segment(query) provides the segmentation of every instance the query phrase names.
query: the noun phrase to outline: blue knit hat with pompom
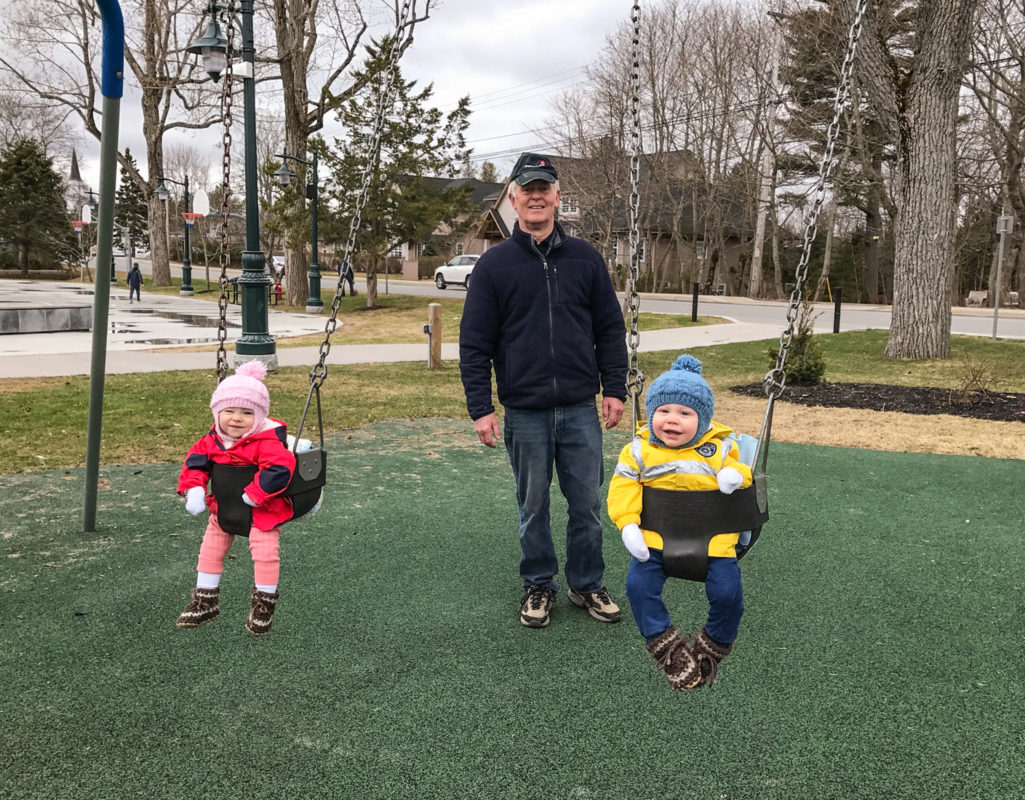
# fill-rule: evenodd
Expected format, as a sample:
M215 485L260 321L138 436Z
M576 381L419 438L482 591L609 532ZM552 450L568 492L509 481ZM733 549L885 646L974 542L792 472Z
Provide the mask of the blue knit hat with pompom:
M687 354L678 357L669 371L665 372L652 382L646 394L645 403L648 417L649 441L654 444L666 446L654 433L652 423L655 410L660 406L669 403L674 403L690 407L697 413L699 420L696 435L682 447L688 446L699 440L709 429L714 411L714 397L711 388L701 375L702 371L701 361Z

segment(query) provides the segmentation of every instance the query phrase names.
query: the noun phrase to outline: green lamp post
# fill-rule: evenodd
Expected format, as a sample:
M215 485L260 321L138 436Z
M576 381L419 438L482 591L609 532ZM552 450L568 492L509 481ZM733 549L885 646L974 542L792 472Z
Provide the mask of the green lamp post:
M191 255L190 236L191 224L183 215L184 223L184 248L182 264L182 283L180 289L180 296L191 296L195 293L191 282ZM190 212L189 178L186 174L183 182L161 176L160 183L154 192L160 201L166 202L169 197L170 193L165 184L170 183L184 187L184 209L186 214Z
M309 313L319 313L323 311L323 302L320 294L321 284L321 275L318 257L318 202L319 198L318 173L318 159L315 151L310 162L297 157L279 153L275 156L282 159L282 166L274 173L281 187L287 187L295 174L287 165L287 159L311 167L311 181L306 188L306 196L311 202L312 246L312 256L308 271L309 289L309 295L305 309Z
M257 188L256 136L253 20L254 0L241 0L240 4L243 64L239 72L243 79L246 233L246 247L242 255L243 272L238 281L241 291L242 333L235 345L235 365L255 359L264 363L270 371L276 369L278 364L275 342L268 329L268 300L271 283L259 239L259 210ZM202 56L205 69L215 82L227 67L228 41L220 32L217 15L227 8L222 4L212 1L206 10L210 17L205 35L196 40L187 48L188 52Z

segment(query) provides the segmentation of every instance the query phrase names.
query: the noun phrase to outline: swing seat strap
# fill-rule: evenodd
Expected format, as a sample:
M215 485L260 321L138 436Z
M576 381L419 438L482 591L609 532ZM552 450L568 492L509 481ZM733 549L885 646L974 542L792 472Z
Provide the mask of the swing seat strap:
M709 542L715 535L752 530L752 544L768 517L767 506L759 502L759 488L764 499L764 481L759 481L757 476L754 485L727 495L715 490L685 492L654 488L646 485L642 487L642 509L640 527L658 532L664 541L663 558L665 571L668 576L701 582L706 580Z
M217 501L217 519L220 526L226 533L236 536L248 537L252 526L252 508L242 500L243 491L252 481L259 469L254 465L230 465L214 463L211 468L211 491Z

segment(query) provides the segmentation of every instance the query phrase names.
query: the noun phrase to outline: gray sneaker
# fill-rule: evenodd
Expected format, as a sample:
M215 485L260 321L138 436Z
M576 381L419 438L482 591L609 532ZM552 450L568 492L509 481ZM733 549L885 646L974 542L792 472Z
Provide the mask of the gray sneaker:
M556 600L556 595L549 587L538 585L528 586L522 601L520 620L522 625L534 628L546 627L550 620L550 611Z
M606 589L602 587L597 592L579 592L571 588L568 592L568 598L574 605L586 609L593 618L602 622L618 622L622 616L619 608L611 599Z

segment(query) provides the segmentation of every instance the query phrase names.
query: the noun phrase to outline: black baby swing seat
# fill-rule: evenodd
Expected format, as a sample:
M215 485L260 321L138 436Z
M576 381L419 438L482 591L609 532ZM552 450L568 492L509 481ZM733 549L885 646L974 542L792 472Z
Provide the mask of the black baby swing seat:
M242 466L213 464L210 485L218 504L218 523L225 532L234 535L248 537L252 523L252 508L242 501L242 492L250 484L258 471L257 466L247 465ZM292 501L293 513L289 521L294 521L312 511L320 500L323 488L326 484L326 451L321 448L295 454L296 458L296 469L284 495Z
M736 549L739 560L756 541L768 517L765 476L759 473L751 486L728 495L715 490L683 492L644 486L642 490L642 508L640 528L658 531L663 540L663 568L668 577L704 582L707 578L709 541L716 535L740 531L750 531L750 538L744 546L738 545Z

